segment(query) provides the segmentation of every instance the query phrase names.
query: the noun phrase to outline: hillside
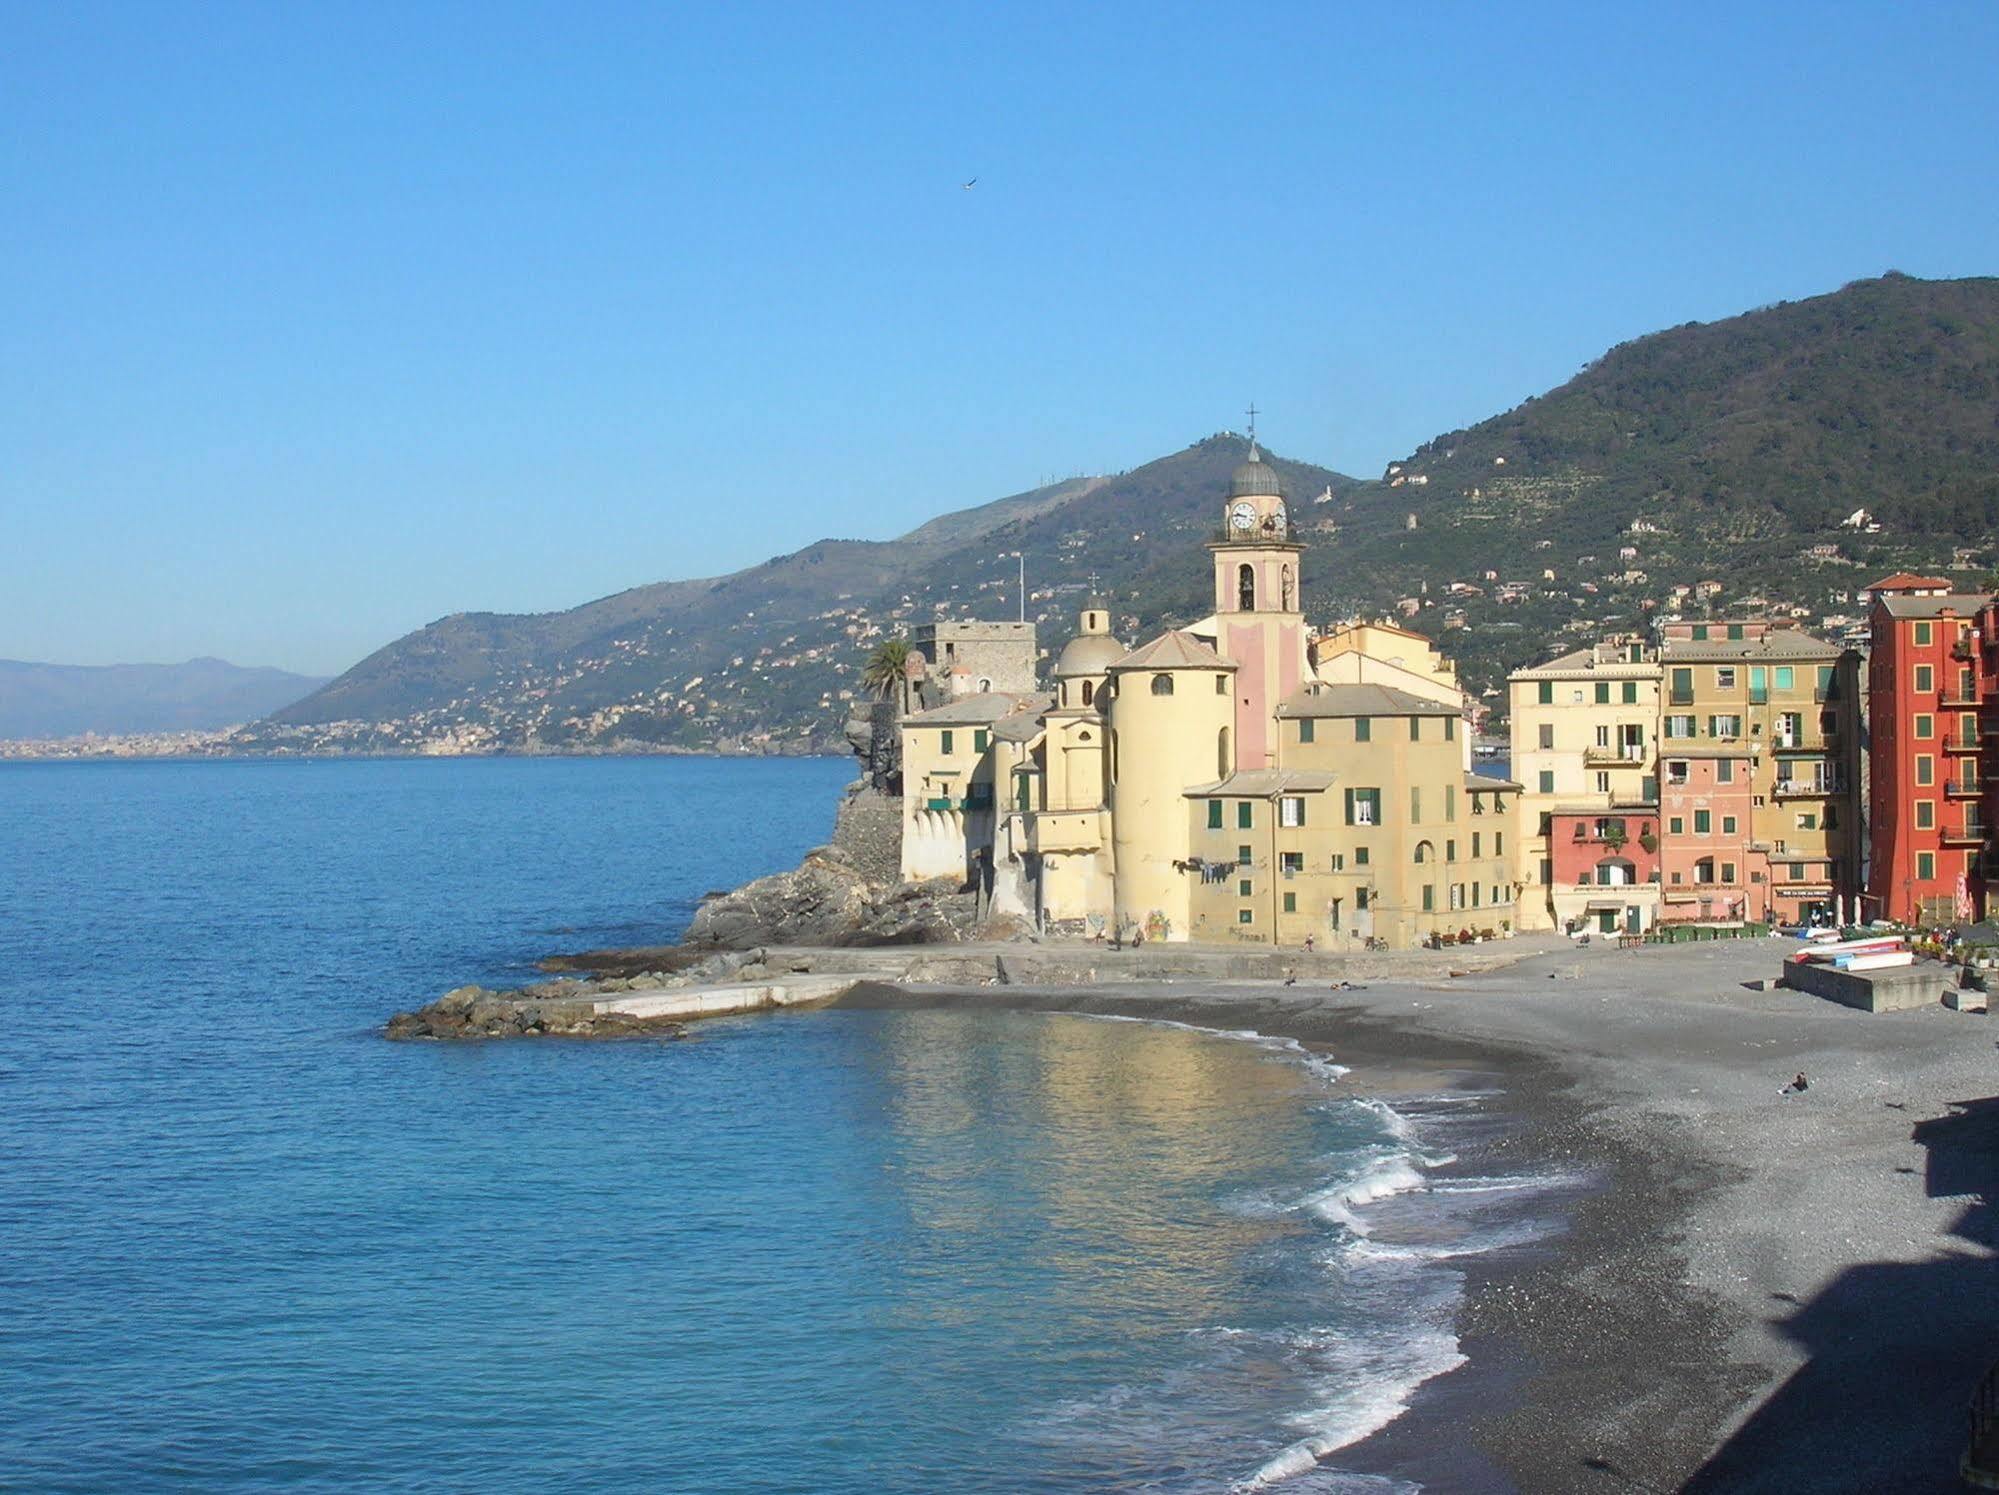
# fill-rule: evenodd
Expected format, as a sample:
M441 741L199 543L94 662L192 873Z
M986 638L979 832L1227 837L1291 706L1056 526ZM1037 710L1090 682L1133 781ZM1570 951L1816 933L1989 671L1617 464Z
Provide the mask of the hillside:
M1131 601L1133 618L1197 616L1205 594L1199 545L1214 524L1218 496L1243 452L1242 440L1223 434L1125 474L1068 481L934 520L896 541L825 540L729 576L638 588L566 612L542 615L463 614L445 618L376 652L319 692L278 712L246 739L246 746L387 750L425 745L466 748L570 749L638 745L803 751L837 744L858 661L873 640L931 618L1015 613L1013 550L1023 551L1045 643L1065 638L1094 570L1105 588ZM1353 481L1314 466L1272 459L1300 492L1352 491Z
M1722 589L1701 608L1780 606L1829 629L1858 614L1852 593L1877 573L1906 566L1977 580L1989 573L1988 541L1999 518L1999 280L1924 281L1893 274L1823 296L1645 336L1611 350L1562 386L1478 425L1435 438L1370 482L1274 456L1307 542L1307 596L1314 621L1398 607L1455 656L1473 687L1494 688L1507 672L1581 635L1696 606L1674 589L1713 579ZM1012 616L1014 551L1023 551L1044 648L1060 647L1091 573L1099 575L1127 636L1189 620L1206 610L1207 567L1201 551L1243 441L1224 433L1121 475L1070 479L939 518L892 542L825 540L728 577L656 584L548 616L455 615L395 642L255 732L252 747L599 749L641 744L799 751L836 742L842 701L872 640L937 616Z
M51 739L94 733L103 735L210 730L255 720L311 693L326 681L274 669L239 667L218 659L204 658L173 665L72 666L0 660L0 739Z

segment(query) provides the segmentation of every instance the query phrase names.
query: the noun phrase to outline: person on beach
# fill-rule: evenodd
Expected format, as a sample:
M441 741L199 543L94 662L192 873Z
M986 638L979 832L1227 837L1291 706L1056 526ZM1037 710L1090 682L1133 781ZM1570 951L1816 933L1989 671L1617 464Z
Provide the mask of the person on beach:
M1305 937L1303 943L1304 951L1308 954L1313 953L1315 946L1315 939L1313 935L1308 933Z
M1803 1072L1798 1072L1790 1084L1782 1089L1779 1093L1787 1096L1795 1092L1802 1092L1808 1089L1809 1083L1807 1077Z

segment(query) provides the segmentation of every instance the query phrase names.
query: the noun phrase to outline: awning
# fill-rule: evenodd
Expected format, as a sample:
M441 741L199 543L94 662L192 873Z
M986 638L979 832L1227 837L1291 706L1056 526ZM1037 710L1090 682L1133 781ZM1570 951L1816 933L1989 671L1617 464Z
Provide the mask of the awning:
M1589 900L1586 905L1586 912L1595 912L1606 911L1623 912L1627 906L1622 900Z

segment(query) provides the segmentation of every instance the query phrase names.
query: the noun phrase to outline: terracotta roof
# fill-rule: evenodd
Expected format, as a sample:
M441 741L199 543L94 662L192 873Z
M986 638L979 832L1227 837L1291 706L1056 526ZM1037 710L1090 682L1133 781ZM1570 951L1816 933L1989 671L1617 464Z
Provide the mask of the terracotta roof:
M1461 714L1459 707L1418 696L1392 687L1368 683L1329 684L1321 683L1293 693L1278 705L1276 713L1281 718L1307 718L1417 715L1455 717Z
M1167 670L1182 668L1214 670L1231 670L1238 667L1187 632L1170 631L1142 645L1108 666L1110 671Z
M1279 795L1323 792L1334 784L1336 777L1332 772L1293 769L1289 770L1257 770L1237 772L1211 784L1191 787L1183 791L1184 797L1240 797L1267 798Z
M995 692L983 692L965 696L935 708L911 714L902 718L902 724L925 726L988 725L1024 709L1039 710L1047 706L1049 698L1044 696Z
M1952 584L1948 579L1916 576L1906 572L1899 572L1875 582L1863 589L1877 594L1886 591L1920 588L1932 589L1941 588L1948 589Z

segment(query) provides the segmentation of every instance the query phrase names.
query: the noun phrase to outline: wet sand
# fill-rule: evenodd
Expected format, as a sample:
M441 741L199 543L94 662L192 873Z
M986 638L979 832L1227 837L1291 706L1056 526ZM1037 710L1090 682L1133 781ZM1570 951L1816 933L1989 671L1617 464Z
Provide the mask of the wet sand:
M1339 1467L1413 1478L1433 1490L1955 1491L1969 1396L1999 1348L1999 1023L1941 1008L1868 1015L1794 992L1748 992L1741 982L1774 975L1790 943L1770 940L1641 949L1564 951L1462 978L1371 983L1360 992L1262 982L1109 984L1085 988L863 989L849 1000L869 1005L961 1002L1153 1017L1295 1037L1352 1067L1342 1084L1393 1101L1398 1091L1489 1090L1495 1120L1480 1167L1553 1168L1590 1180L1557 1240L1461 1259L1468 1275L1458 1331L1470 1364L1425 1386L1404 1418L1334 1458ZM1812 1082L1799 1096L1780 1093L1799 1070Z

